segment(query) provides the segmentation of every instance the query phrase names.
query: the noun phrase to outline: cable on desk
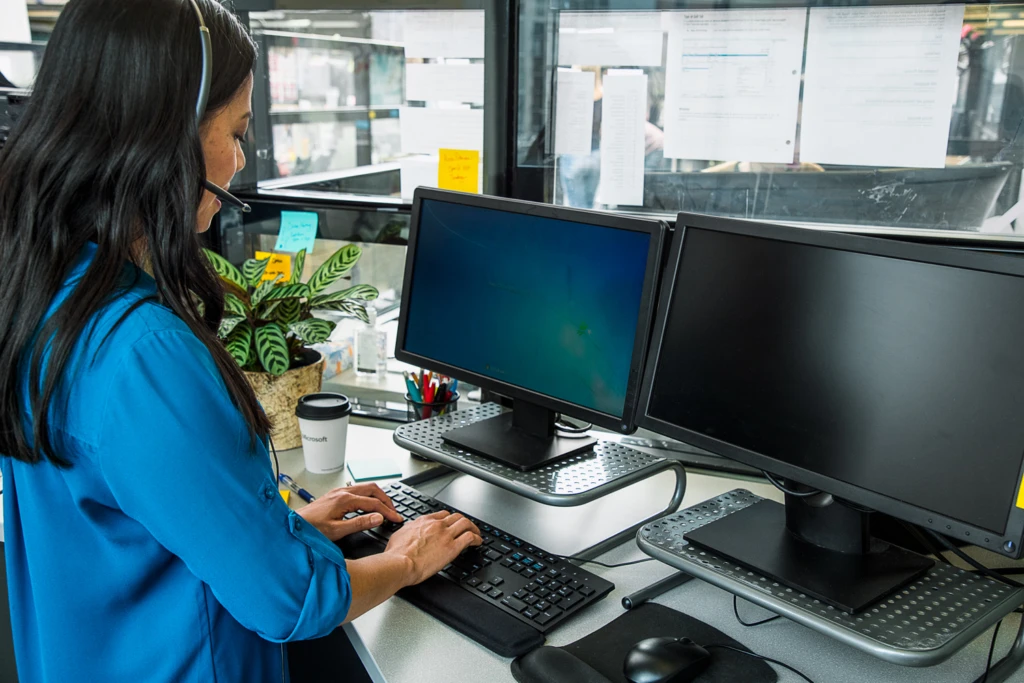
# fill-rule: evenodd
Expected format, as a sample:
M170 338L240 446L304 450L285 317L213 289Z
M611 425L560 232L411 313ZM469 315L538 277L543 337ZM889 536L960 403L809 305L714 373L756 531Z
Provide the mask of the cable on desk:
M822 493L820 490L812 490L804 492L799 492L789 489L784 485L770 473L764 470L761 470L765 477L778 489L784 493L799 498L807 498L816 496Z
M768 623L780 618L782 616L777 614L771 617L750 623L744 621L740 616L738 612L738 597L734 593L733 600L733 609L736 620L742 625L746 627L753 627Z
M988 654L985 671L980 683L986 683L991 668L993 655L998 635L1002 623L1001 619L995 627Z
M559 433L563 435L563 438L575 438L580 439L588 437L590 430L594 428L592 423L587 423L584 425L576 425L568 421L560 413L555 422L555 430Z
M608 568L617 568L635 565L652 561L656 558L651 557L622 563L610 564L577 556L567 556L551 554L553 556L566 561L573 561L588 564L592 564Z
M709 650L714 648L730 650L736 652L756 658L785 668L796 674L809 683L814 683L814 681L794 667L777 660L746 650L727 645L707 645L703 647Z

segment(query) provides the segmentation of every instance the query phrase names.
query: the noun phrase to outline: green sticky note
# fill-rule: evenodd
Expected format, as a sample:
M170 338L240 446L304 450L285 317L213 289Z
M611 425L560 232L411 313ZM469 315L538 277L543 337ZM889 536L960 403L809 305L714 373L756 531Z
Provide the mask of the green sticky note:
M347 463L348 470L356 482L398 477L402 476L402 471L391 458L364 458L362 459L350 459Z
M274 251L295 253L305 249L307 254L312 252L317 233L318 221L318 214L314 212L298 211L281 211L281 223L278 237Z

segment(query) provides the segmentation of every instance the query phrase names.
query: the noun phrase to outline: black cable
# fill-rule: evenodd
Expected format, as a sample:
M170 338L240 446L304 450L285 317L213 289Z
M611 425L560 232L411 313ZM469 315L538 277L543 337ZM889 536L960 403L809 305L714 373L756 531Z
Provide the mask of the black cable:
M564 434L569 434L573 435L577 434L584 435L594 428L592 423L586 423L585 426L576 426L566 420L563 416L559 415L555 423L555 430Z
M594 560L584 558L577 556L570 556L556 555L552 554L552 556L566 561L573 561L588 564L592 564L608 568L616 568L630 566L655 560L656 559L652 557L621 563L609 564Z
M988 571L1003 575L1024 575L1024 567L1003 567L993 568L989 567ZM970 569L965 571L980 573L978 569Z
M271 437L268 434L268 441L273 457L275 468L275 485L280 479L280 469L278 457Z
M952 562L943 555L942 551L915 526L901 520L897 520L905 529L939 560L944 563L952 566Z
M1017 582L989 569L954 545L942 535L934 533L929 530L924 530L931 536L947 549L955 554L966 563L974 567L978 572L995 580L1016 588L1024 588L1024 584Z
M762 470L762 472L765 476L776 488L789 495L800 498L807 498L818 495L823 492L819 490L814 490L803 492L798 492L788 488L780 482L769 472Z
M1000 620L995 627L988 654L985 671L980 683L986 683L991 667L993 656L998 634L1003 620Z
M789 665L774 659L746 650L726 645L705 645L704 649L711 649L716 648L729 650L750 656L785 668L796 674L809 683L814 683L814 681L804 674L795 668Z
M738 597L734 593L733 600L733 609L736 620L742 625L746 627L753 627L768 623L780 618L782 615L776 615L759 621L747 623L740 616L738 612Z

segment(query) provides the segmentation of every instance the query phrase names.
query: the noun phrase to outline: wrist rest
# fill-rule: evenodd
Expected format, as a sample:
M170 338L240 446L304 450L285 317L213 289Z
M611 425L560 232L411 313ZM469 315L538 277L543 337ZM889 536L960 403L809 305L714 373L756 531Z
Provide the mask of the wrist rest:
M446 579L435 575L420 584L402 589L397 595L452 628L502 657L513 658L524 654L542 645L545 641L543 634L494 606L475 597ZM379 553L382 549L378 542L362 533L356 533L342 539L338 544L347 558L356 559Z

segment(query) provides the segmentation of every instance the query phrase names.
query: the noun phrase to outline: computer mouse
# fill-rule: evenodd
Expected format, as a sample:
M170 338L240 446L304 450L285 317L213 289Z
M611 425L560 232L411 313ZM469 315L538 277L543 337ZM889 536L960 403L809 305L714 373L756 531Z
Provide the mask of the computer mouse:
M623 671L626 678L632 683L691 683L706 669L710 662L709 651L687 638L660 637L646 639L639 642L629 651L625 659Z

